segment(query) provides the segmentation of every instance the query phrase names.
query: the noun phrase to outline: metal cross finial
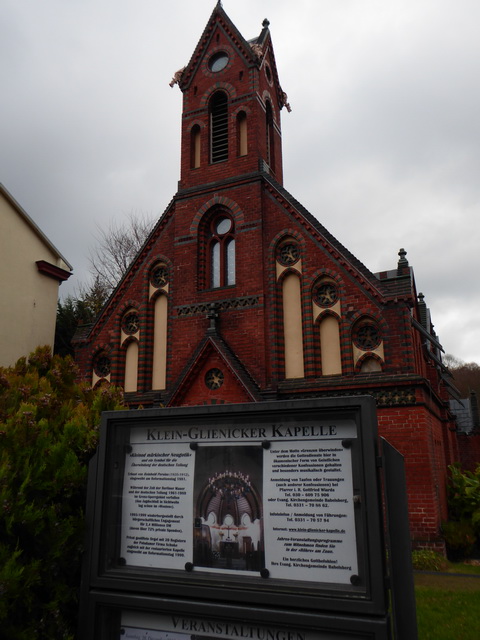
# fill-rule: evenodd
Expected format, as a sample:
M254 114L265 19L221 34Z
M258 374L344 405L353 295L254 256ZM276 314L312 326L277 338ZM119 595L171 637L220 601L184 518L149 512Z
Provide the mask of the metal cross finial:
M209 307L209 311L207 313L207 317L210 321L210 324L208 330L210 332L216 332L217 330L218 314L217 309L218 307L216 303L211 303Z

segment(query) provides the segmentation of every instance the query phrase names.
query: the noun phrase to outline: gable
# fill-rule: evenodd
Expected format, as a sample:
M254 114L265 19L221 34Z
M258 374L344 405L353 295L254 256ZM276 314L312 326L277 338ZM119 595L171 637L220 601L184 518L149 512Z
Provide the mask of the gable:
M217 336L213 335L202 341L191 360L187 365L169 401L169 406L178 406L251 402L259 400L258 391L242 366L233 355L225 343Z

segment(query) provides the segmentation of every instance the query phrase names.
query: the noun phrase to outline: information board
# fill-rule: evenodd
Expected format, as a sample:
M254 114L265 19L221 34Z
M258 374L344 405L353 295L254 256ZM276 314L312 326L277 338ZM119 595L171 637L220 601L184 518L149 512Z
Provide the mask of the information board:
M319 582L348 583L358 571L352 468L351 439L356 437L356 426L352 420L337 420L334 425L320 422L287 428L282 425L214 428L206 426L173 430L147 427L132 430L125 464L121 524L121 556L126 565L184 570L185 565L215 573L268 573L273 578Z
M116 593L94 593L91 598L89 611L85 617L80 637L86 640L192 640L203 638L214 640L389 640L390 636L388 619L375 618L367 619L357 616L314 615L303 612L262 610L235 606L219 611L214 604L195 601L189 602L151 597L130 598L127 594Z
M374 401L370 398L296 401L105 413L103 421L95 475L91 483L90 500L94 508L91 545L90 582L97 587L188 597L201 593L204 599L245 603L285 605L317 610L363 612L381 615L386 609L385 597L382 530L376 468L376 427Z

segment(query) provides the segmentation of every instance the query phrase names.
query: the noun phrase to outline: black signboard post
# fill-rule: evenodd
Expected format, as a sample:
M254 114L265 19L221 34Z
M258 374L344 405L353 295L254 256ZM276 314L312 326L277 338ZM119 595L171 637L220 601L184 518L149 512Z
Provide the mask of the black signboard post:
M296 401L104 413L98 453L92 464L89 492L89 551L83 580L81 638L175 638L189 636L291 640L318 638L389 638L390 628L380 492L375 408L372 398Z

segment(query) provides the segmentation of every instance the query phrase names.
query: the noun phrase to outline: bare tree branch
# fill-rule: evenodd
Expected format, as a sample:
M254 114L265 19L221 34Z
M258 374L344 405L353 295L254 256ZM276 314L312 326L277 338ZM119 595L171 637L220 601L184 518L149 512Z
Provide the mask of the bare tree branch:
M125 222L112 221L106 229L98 229L97 244L90 252L89 261L89 270L95 281L110 293L117 285L126 272L145 242L153 227L155 219L144 214L139 214L131 212Z

